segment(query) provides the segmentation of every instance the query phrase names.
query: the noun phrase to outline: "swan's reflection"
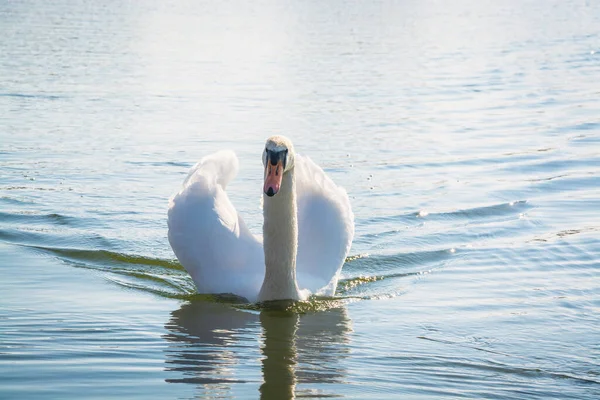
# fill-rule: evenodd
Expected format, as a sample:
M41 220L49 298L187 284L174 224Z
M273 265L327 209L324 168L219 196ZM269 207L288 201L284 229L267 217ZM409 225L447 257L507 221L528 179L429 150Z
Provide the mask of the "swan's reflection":
M172 313L170 321L165 325L169 332L164 338L170 343L166 353L167 370L175 373L167 382L178 382L195 384L203 396L227 397L231 396L254 397L256 387L242 384L256 382L262 399L284 399L293 398L297 395L334 395L325 384L341 382L346 374L340 362L348 354L350 323L344 307L301 315L287 312L266 310L259 313L240 311L228 305L204 301L191 301Z

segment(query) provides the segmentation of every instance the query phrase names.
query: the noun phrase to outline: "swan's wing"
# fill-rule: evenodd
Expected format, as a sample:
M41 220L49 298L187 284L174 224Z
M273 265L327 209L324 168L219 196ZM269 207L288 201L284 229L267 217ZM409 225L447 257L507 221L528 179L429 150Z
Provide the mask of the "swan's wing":
M295 154L295 167L298 210L299 238L297 262L297 274L298 284L301 289L307 288L314 293L328 295L334 295L340 272L351 245L354 234L354 218L348 196L344 189L338 186L327 176L323 170L307 157Z
M264 256L261 241L250 232L230 201L225 191L225 186L238 172L238 159L232 151L221 151L205 157L192 168L180 191L171 198L168 213L169 241L176 256L193 279L199 293L233 293L254 301L260 289L264 275Z

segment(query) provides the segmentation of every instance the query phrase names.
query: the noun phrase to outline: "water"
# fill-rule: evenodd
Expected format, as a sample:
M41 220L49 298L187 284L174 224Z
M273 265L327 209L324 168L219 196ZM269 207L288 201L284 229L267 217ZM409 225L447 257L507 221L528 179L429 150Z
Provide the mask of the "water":
M485 398L594 399L600 397L600 100L600 7L595 1L517 1L241 2L45 2L33 0L0 5L0 264L0 397L5 398L252 398L330 397L364 398ZM315 299L286 312L238 306L210 296L194 295L193 284L172 255L166 237L166 201L179 187L189 167L206 154L226 147L236 151L243 167L229 194L251 228L260 232L261 153L265 138L275 133L291 136L298 151L310 156L349 192L356 219L356 237L335 299Z

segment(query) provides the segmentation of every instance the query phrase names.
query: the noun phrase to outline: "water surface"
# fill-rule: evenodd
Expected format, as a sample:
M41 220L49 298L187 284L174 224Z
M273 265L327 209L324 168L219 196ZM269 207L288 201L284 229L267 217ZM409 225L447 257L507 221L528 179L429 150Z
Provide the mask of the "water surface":
M264 1L105 3L32 1L1 4L0 79L0 324L0 398L12 398L190 398L476 398L596 399L600 394L600 116L600 8L594 1L462 1L296 2ZM204 155L227 147L237 151L242 169L229 189L231 199L253 231L260 232L261 154L265 138L273 134L289 135L298 151L313 158L350 196L356 219L356 236L335 299L318 299L288 311L239 306L226 299L195 295L192 281L175 260L165 235L168 197L177 191L189 168Z

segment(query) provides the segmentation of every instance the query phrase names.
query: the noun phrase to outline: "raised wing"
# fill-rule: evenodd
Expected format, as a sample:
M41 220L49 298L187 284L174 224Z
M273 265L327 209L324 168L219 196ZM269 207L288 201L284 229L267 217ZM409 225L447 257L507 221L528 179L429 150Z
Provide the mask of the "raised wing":
M251 301L255 301L264 277L264 257L262 243L250 232L230 201L225 191L226 184L237 174L239 162L235 154L230 151L220 151L204 158L192 168L180 191L170 199L168 214L168 238L175 255L193 279L199 293L234 293L245 297Z
M338 186L309 158L295 154L295 167L298 209L299 239L297 261L297 279L299 288L308 288L312 293L327 295L334 295L340 272L350 248L354 233L354 218L348 196L344 189Z

